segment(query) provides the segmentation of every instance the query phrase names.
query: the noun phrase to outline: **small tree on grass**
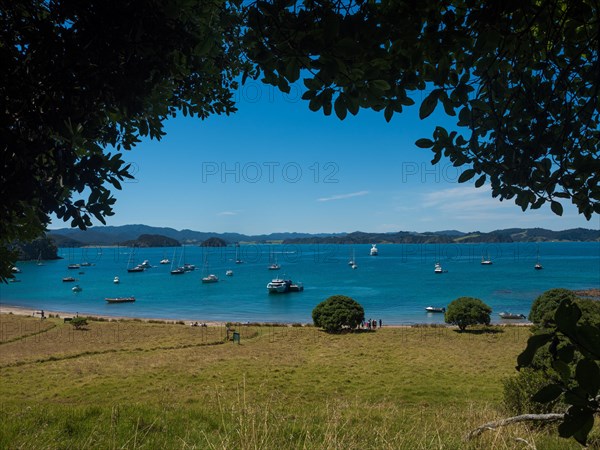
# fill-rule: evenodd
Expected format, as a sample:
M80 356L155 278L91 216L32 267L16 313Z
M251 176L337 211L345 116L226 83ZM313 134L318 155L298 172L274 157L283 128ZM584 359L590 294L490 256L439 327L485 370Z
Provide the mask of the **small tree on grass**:
M88 325L87 318L83 317L74 317L71 321L72 326L77 330L79 330L83 328Z
M449 304L445 316L445 322L449 324L457 325L461 332L465 330L467 326L479 324L489 325L490 321L491 308L479 299L470 297L460 297Z
M334 295L317 305L312 312L312 316L315 326L323 328L326 331L331 333L340 332L343 328L355 329L364 319L364 310L362 306L352 298L341 295Z

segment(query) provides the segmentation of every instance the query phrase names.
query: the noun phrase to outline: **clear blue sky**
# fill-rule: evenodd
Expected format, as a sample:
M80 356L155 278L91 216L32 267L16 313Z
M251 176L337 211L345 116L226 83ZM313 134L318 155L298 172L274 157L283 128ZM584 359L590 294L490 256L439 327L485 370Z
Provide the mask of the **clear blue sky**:
M289 95L257 82L250 82L237 93L238 112L231 116L214 116L204 121L181 116L166 123L166 135L160 142L146 140L123 158L133 164L136 180L124 184L122 191L116 191L115 215L108 218L107 225L141 224L204 231L256 234L287 231L306 232L346 232L433 231L449 229L490 231L509 227L541 227L558 230L576 227L600 228L600 219L596 217L587 222L572 206L566 204L563 217L554 216L548 207L523 213L512 201L500 201L492 198L488 187L474 188L473 181L458 185L457 179L460 172L444 159L436 167L429 164L433 153L413 145L418 138L430 137L436 124L450 123L441 110L423 122L418 119L418 103L386 123L382 113L361 110L356 117L350 115L343 121L309 111L307 102L300 100L300 89L293 88ZM60 228L67 225L55 219L50 228Z

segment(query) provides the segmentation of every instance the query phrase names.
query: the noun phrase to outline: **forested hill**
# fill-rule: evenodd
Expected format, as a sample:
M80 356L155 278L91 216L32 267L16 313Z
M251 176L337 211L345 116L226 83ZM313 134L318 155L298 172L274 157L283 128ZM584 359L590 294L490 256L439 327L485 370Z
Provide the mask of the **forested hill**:
M315 237L285 240L285 243L296 244L308 243L333 244L402 243L413 243L417 244L430 243L499 243L522 242L571 241L600 241L600 230L595 230L579 228L560 231L555 231L539 228L528 229L515 228L486 232L476 232L464 233L455 231L414 233L412 232L380 233L353 232L342 236Z
M258 235L247 235L236 233L221 233L186 230L179 231L171 228L162 228L143 225L127 225L116 227L93 227L86 231L70 228L49 231L48 236L54 239L58 246L97 245L121 245L129 241L136 241L143 235L160 237L162 243L157 242L152 246L176 246L175 241L182 244L197 245L211 238L221 239L229 245L239 242L253 242L258 243L279 242L295 244L324 243L350 244L371 243L490 243L517 242L576 241L600 241L600 230L578 228L559 231L554 231L541 228L515 228L485 232L463 232L455 230L449 230L430 232L415 232L401 231L389 233L372 233L359 231L348 233L327 234L291 233L277 233ZM151 238L142 245L148 245L156 239ZM174 239L170 242L164 238Z

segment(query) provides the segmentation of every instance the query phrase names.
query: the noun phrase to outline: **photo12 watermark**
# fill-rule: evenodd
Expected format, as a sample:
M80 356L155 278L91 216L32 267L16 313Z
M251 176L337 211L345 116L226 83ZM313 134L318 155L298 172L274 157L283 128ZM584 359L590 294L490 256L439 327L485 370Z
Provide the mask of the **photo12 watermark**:
M270 184L281 183L298 183L303 182L333 184L340 182L339 176L340 168L336 162L313 162L306 164L290 161L285 162L277 161L268 161L258 162L254 161L242 162L207 161L201 163L201 183L244 183L249 184L266 183Z

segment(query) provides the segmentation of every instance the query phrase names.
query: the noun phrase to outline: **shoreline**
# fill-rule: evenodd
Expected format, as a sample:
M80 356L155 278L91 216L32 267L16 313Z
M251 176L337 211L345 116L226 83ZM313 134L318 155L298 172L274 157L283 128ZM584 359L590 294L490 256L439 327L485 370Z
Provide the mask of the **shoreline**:
M84 317L101 318L110 321L144 321L142 322L158 321L175 324L179 322L184 322L187 326L196 323L206 324L208 326L225 326L227 322L211 321L205 321L185 319L153 318L125 316L117 316L98 314L93 314L73 312L35 309L25 307L0 304L0 315L5 314L10 314L22 316L29 316L34 317L39 316L42 310L47 318L51 315L60 318L81 316Z
M116 316L97 314L91 314L81 313L82 317L98 318L110 321L140 321L148 323L153 322L163 322L166 324L177 324L182 322L189 327L195 324L211 327L225 327L227 323L238 324L258 324L262 326L269 326L267 325L288 327L297 326L298 322L247 322L225 321L207 321L184 319L162 318L135 317L129 316ZM5 305L0 303L0 316L4 314L9 314L35 317L40 315L41 310L18 306ZM410 324L383 324L380 328L456 328L455 326L445 323L414 323ZM79 313L49 310L43 310L45 316L49 318L51 314L55 318L76 317ZM490 326L530 326L533 324L529 321L523 322L519 321L511 322L492 322ZM301 327L314 326L312 323L300 323Z

